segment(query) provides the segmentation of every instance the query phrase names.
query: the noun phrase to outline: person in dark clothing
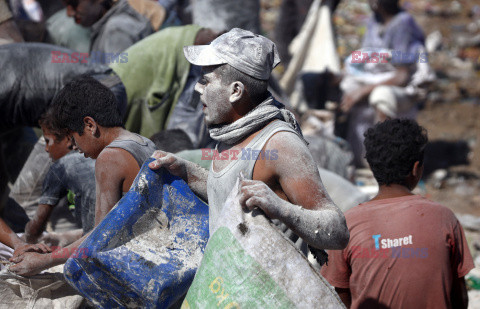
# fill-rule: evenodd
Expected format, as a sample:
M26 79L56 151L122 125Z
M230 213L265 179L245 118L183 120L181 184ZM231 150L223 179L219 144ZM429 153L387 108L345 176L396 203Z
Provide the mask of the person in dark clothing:
M84 74L94 75L115 92L117 92L116 99L118 103L118 109L123 116L126 108L126 94L121 81L109 67L82 60L81 55L71 50L53 45L40 43L14 43L0 46L0 66L3 72L7 72L0 81L0 108L2 112L0 116L0 134L19 126L33 126L38 127L38 121L50 104L56 92L74 78ZM76 53L78 57L76 63L72 56Z
M105 53L120 53L132 45L156 31L158 31L164 20L166 15L165 9L159 4L153 1L147 0L121 0L117 1L109 0L67 0L67 15L75 19L76 23L82 26L91 28L90 53L99 53L100 62L104 63L108 63Z
M180 129L172 129L170 130L166 130L158 132L151 136L150 140L156 145L157 149L173 153L176 153L184 150L188 150L195 149L187 133Z
M5 73L0 80L0 135L0 149L9 149L9 153L18 146L18 140L4 137L10 132L23 126L38 127L39 118L47 109L56 93L67 83L77 76L85 74L90 74L107 86L115 93L118 110L123 117L126 110L126 93L124 85L118 77L109 67L81 60L79 53L76 62L72 62L75 52L71 50L52 45L40 43L15 43L0 46L0 66ZM0 196L5 196L8 181L14 182L17 177L6 168L12 164L2 150L0 150L0 172L7 177L1 177L0 184Z

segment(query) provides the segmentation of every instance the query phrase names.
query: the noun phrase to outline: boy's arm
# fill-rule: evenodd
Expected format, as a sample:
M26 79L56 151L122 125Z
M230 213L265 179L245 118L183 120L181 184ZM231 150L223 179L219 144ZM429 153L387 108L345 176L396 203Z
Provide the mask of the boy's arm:
M259 206L271 219L278 219L288 226L292 231L313 247L321 249L344 249L349 241L349 234L344 216L340 209L333 203L324 188L319 175L318 168L304 142L295 135L288 132L278 132L268 141L264 149L270 153L277 152L277 156L262 160L258 159L254 171L254 179L262 179L275 189L275 193L264 181L250 180L244 180L242 184L240 203L245 207L252 209ZM275 183L279 183L281 188L275 188Z
M18 237L2 219L0 219L0 242L15 250L13 254L21 254L25 252L41 252L43 253L51 251L50 248L43 244L29 244L25 243L22 239Z
M42 190L42 194L39 201L39 205L33 219L26 224L25 231L25 238L28 243L36 243L44 230L54 207L62 197L66 196L68 191L66 186L65 177L65 165L57 161L49 169L43 181Z
M132 161L133 160L137 173L139 168L134 158L125 151L113 148L105 148L96 160L95 168L96 190L95 221L95 226L99 224L107 214L120 199L122 195L122 188L126 173L130 172ZM65 263L69 257L55 257L51 254L40 254L28 253L21 256L14 256L11 260L17 264L9 267L11 271L24 276L29 276L37 274L41 271L48 268ZM74 252L90 233L88 233L65 248L70 252Z
M170 173L183 179L188 184L192 191L205 201L208 201L207 192L207 187L208 171L196 164L176 156L173 154L158 150L153 153L152 157L157 160L152 162L148 165L153 171L162 167L166 168Z
M28 243L36 243L41 235L45 229L47 222L48 218L49 218L54 206L45 204L40 204L37 209L34 218L27 223L25 229L25 238Z
M10 261L16 264L9 267L10 271L22 276L32 276L37 274L46 269L59 265L66 263L69 257L62 254L61 256L56 256L52 253L47 253L26 252L26 253L14 254ZM63 249L69 250L67 252L73 253L81 244L87 237L91 233L88 233L79 239Z
M0 217L0 242L6 245L11 248L15 249L15 248L25 244L10 228Z

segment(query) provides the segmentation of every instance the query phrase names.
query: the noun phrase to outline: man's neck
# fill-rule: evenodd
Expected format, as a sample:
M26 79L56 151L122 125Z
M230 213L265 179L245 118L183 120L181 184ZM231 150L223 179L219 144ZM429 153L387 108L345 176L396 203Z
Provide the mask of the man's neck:
M405 186L397 184L393 184L389 185L380 185L378 194L374 197L371 201L387 199L413 195L413 193Z

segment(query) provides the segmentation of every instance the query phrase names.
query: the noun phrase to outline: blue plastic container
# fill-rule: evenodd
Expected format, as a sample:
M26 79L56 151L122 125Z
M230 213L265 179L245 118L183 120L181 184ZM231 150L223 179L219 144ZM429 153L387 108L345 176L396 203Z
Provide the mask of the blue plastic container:
M201 259L208 239L208 206L195 195L184 181L163 170L153 171L146 165L154 159L149 159L143 165L130 190L107 215L104 219L92 232L79 248L85 255L69 259L65 265L64 272L67 281L85 297L97 306L104 308L126 307L135 308L166 308L180 300L189 288Z

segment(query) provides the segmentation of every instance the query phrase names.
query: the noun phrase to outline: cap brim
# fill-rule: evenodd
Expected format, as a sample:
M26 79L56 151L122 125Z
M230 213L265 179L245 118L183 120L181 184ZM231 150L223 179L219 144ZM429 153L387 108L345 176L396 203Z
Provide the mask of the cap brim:
M213 48L209 45L196 45L192 46L186 46L183 48L184 54L187 60L191 63L195 65L202 66L210 66L219 65L227 63L226 61L221 58L217 56Z

